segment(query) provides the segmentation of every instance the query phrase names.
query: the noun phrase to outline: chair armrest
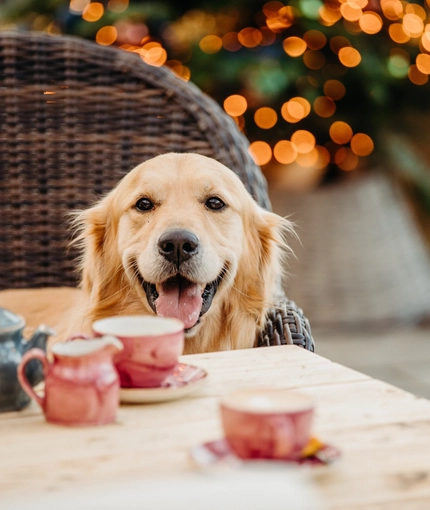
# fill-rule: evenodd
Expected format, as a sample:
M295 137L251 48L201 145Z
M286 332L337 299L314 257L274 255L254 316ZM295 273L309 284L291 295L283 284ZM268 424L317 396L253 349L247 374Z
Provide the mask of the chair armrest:
M283 345L296 345L304 348L312 352L315 352L315 344L312 336L309 322L303 313L302 309L298 308L294 301L290 301L286 297L278 303L276 307L269 309L266 314L266 320L265 327L259 333L256 347Z

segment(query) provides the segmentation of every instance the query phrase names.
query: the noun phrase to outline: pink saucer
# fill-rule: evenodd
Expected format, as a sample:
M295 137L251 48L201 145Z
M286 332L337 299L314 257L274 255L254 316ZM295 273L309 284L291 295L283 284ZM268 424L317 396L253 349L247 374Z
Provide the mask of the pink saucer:
M120 388L120 403L149 403L162 402L182 398L198 390L207 378L207 372L199 367L182 363L179 363L174 372L165 378L159 387L153 388Z
M209 466L223 463L228 464L239 464L243 462L253 462L271 459L256 459L244 460L237 457L232 451L226 439L222 439L214 440L192 448L190 454L193 460L200 466ZM341 454L338 449L330 445L324 444L319 450L312 455L298 460L285 459L285 461L276 459L276 462L284 462L300 464L313 465L329 464L336 460Z

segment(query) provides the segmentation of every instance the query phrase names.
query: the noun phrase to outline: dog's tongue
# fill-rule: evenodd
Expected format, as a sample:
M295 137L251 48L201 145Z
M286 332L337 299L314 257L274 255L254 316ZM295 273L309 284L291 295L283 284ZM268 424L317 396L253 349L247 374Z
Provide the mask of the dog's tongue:
M161 316L178 318L183 322L186 329L192 327L198 320L202 306L201 286L198 284L193 283L181 277L174 277L156 288L159 295L155 303L157 314Z

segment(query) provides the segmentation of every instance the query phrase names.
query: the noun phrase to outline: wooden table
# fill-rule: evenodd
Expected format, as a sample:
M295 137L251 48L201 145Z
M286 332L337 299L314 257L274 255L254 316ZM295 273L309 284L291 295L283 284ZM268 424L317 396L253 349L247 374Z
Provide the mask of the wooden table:
M35 403L22 412L0 414L0 508L7 509L25 496L72 490L75 494L92 484L125 482L131 476L190 474L199 477L199 470L190 458L189 451L193 446L221 437L218 403L220 397L233 389L259 385L296 389L314 395L317 405L314 433L321 439L340 448L344 455L333 464L325 466L294 466L290 471L298 472L317 493L325 508L343 510L428 510L430 506L430 402L296 347L285 346L184 356L182 361L203 367L209 374L207 382L198 392L183 399L160 404L120 406L117 424L91 428L67 428L47 424Z

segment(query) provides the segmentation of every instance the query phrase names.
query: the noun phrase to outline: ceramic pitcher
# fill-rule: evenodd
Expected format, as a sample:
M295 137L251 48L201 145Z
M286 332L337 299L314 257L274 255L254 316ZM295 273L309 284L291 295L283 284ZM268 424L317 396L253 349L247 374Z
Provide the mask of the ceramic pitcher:
M63 425L81 426L106 424L115 421L117 408L119 403L119 377L113 363L113 356L124 348L117 338L106 336L99 339L79 340L54 344L51 350L53 357L53 361L49 362L43 350L37 349L32 349L25 354L18 368L18 378L24 390L40 405L48 422ZM45 378L45 388L43 396L38 395L34 390L26 377L25 370L26 364L32 359L38 359L43 363Z

